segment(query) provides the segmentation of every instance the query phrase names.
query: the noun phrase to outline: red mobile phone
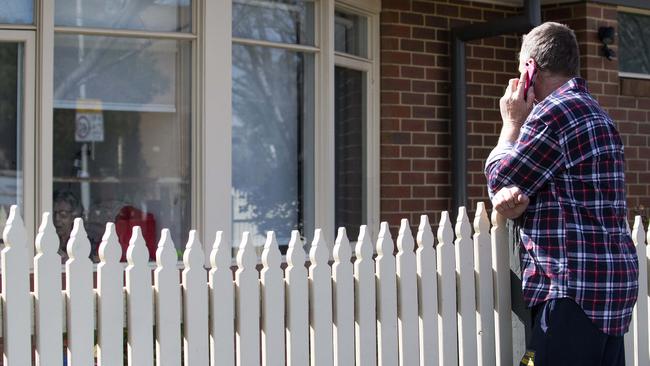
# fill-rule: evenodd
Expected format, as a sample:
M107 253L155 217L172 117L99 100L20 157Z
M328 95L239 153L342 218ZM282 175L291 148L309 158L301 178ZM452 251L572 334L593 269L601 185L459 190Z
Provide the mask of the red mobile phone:
M527 97L529 88L534 86L535 81L537 73L537 70L535 62L533 59L528 59L525 64L526 76L524 88L524 98L526 101Z

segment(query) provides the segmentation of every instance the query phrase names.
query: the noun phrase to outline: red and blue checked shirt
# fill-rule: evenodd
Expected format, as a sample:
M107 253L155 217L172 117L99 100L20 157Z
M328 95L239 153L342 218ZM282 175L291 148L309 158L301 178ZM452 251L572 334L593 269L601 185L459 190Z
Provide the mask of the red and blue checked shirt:
M521 262L524 299L530 307L553 298L572 298L579 304L590 319L605 333L612 335L622 335L628 330L638 290L638 258L628 229L624 174L624 156L622 142L613 122L589 93L582 78L573 78L535 106L522 127L517 141L511 145L497 145L488 158L485 170L491 197L503 187L518 186L530 199L529 207L519 219L521 242Z

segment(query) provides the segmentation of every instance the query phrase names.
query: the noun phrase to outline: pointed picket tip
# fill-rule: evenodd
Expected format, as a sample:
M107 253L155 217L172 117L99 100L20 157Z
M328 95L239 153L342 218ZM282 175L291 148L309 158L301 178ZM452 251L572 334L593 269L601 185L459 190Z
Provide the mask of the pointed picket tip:
M397 241L397 246L399 251L404 252L408 252L413 251L414 247L414 242L413 238L408 219L403 219L402 218Z
M477 209L475 214L474 223L474 229L475 233L486 234L489 230L490 222L487 213L484 202L479 202L477 205Z
M240 270L246 268L250 268L254 269L257 263L257 257L256 253L255 248L251 239L248 231L244 231L243 234L237 255L237 264Z
M36 249L38 254L48 255L49 254L56 254L58 250L59 246L59 238L54 227L51 213L46 212L42 214L42 219L36 239Z
M350 260L352 252L350 244L345 227L339 227L338 232L333 251L333 256L335 261L339 263L345 262Z
M304 265L306 256L303 246L305 246L301 238L299 230L292 230L291 234L291 238L289 242L286 256L287 264L290 266L300 265Z
M324 235L321 229L316 229L315 231L314 238L312 242L312 246L310 250L309 256L311 261L313 265L324 264L328 264L329 258L329 251L326 243L324 237Z
M186 268L202 268L205 260L201 241L199 240L197 230L190 230L188 240L184 251L183 258L183 262Z
M373 249L369 231L367 225L361 225L360 230L355 250L356 255L358 259L372 259ZM382 233L388 232L388 241L393 242L390 238L390 231L388 230L388 226L386 222L382 222L379 237L380 239L383 238ZM378 247L379 245L379 239L378 241ZM379 255L379 249L378 252Z
M493 209L492 211L491 218L491 222L493 227L504 227L506 222L506 218L502 215L499 214L497 210Z
M378 255L392 255L394 250L394 245L389 227L388 222L385 221L380 223L380 229L376 245L376 250ZM367 254L364 258L371 258ZM369 254L372 255L372 249Z
M467 216L467 211L465 206L459 206L458 213L455 228L455 233L458 239L465 239L471 236L471 226L468 215Z
M441 217L437 233L437 237L438 241L441 245L448 244L452 244L453 238L453 231L448 211L444 211L441 213Z
M156 262L159 267L168 267L176 266L177 258L178 258L175 246L169 229L165 228L161 230L161 237L157 246L156 253Z
M264 267L268 268L275 267L279 268L282 260L280 251L276 236L274 231L268 231L267 236L262 254L262 262Z
M26 229L25 231L24 223L20 214L20 208L16 205L11 205L9 216L7 222L3 231L3 240L6 247L14 247L18 246L26 248L27 243Z
M148 262L149 256L145 241L139 226L135 226L132 230L132 234L130 239L126 257L129 265L133 265L136 263L144 263Z
M419 227L418 226L417 241L418 247L433 247L434 242L434 238L431 226L429 220L428 215L421 215Z
M642 221L642 217L638 214L635 218L632 234L632 238L634 239L634 244L638 246L641 245L645 244L644 238L645 240L644 226Z
M66 249L70 260L75 259L88 258L91 248L87 233L84 226L82 218L75 218L70 236Z
M114 263L119 262L122 254L122 249L119 243L119 241L114 223L110 222L106 224L106 228L101 241L98 251L99 256L102 263Z
M210 263L212 268L215 269L229 268L231 266L232 260L231 256L232 250L231 246L223 239L223 231L217 231L210 256Z

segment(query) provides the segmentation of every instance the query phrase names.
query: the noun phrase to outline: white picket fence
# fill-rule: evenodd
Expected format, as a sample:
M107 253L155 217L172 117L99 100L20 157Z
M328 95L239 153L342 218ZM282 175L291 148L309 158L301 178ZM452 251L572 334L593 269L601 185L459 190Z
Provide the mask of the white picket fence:
M128 365L214 365L370 366L461 365L467 366L512 365L519 361L514 356L512 327L508 233L503 218L493 213L491 226L485 207L479 203L472 226L463 207L454 226L447 212L442 213L436 240L427 216L422 216L417 235L413 237L407 220L402 220L397 241L398 253L393 255L394 244L387 223L382 223L375 245L363 225L353 251L344 229L339 229L331 256L321 230L317 230L309 253L309 266L298 231L293 233L286 257L287 267L282 271L282 260L274 234L269 232L263 252L261 273L256 268L258 258L248 234L244 235L237 257L237 271L231 272L231 246L218 234L209 254L210 270L204 269L204 252L193 230L183 255L184 268L179 278L175 248L168 231L163 230L157 253L157 265L153 274L143 236L136 226L129 245L126 270L119 262L121 251L113 223L108 224L99 251L101 262L97 268L97 287L93 287L93 266L88 257L90 247L81 219L76 219L67 250L70 256L65 266L66 289L62 291L58 239L49 213L44 214L36 241L36 255L33 259L33 279L34 291L30 291L30 267L25 229L16 207L12 207L3 235L5 247L2 251L2 320L3 356L4 366L63 365L64 334L66 338L67 366L123 366L126 335ZM648 298L646 234L638 216L632 233L640 256L640 295L628 341L628 365L648 365Z

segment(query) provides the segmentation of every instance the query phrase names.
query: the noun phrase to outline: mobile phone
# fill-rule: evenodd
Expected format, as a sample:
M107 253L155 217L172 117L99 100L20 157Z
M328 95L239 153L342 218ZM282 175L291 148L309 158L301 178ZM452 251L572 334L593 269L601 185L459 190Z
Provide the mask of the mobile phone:
M534 87L535 80L537 75L537 68L534 59L528 59L525 64L526 76L524 88L524 99L527 100L528 91L530 87Z

